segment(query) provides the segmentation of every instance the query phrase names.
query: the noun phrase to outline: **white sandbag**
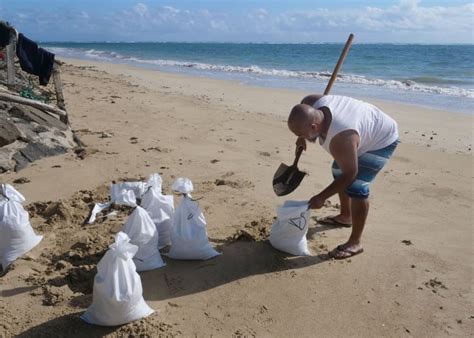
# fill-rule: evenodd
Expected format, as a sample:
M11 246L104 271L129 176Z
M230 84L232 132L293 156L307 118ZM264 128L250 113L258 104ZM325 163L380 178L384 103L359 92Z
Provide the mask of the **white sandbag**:
M23 208L22 204L25 200L24 196L8 184L2 184L0 188L0 262L4 271L16 259L32 249L42 240L43 236L36 235L29 221L29 213Z
M310 256L312 252L308 251L306 235L308 230L310 213L308 206L308 201L286 201L281 207L277 209L277 219L271 228L269 239L272 246L277 249L284 252L299 256Z
M126 204L127 198L131 198L130 191L133 192L135 198L141 198L144 193L146 189L146 182L122 182L115 184L111 184L110 191L111 201L117 204Z
M137 271L146 271L156 269L166 265L162 259L158 249L158 243L159 235L155 225L146 210L139 206L137 206L127 220L123 227L123 231L129 236L131 244L138 246L138 251L133 258Z
M208 240L206 228L206 221L201 211L197 202L192 200L190 193L192 190L192 184L190 180L186 178L179 178L172 186L172 190L182 194L182 199L176 210L172 220L172 226L170 231L171 237L171 247L168 256L175 259L196 260L206 260L221 254L213 249Z
M115 238L115 243L110 246L109 249L97 265L97 273L94 280L93 295L93 303L81 317L85 321L91 324L106 326L113 326L120 325L146 317L154 312L146 303L143 297L143 291L140 277L136 271L136 268L132 258L138 250L138 247L129 243L130 239L124 232L118 232Z
M152 174L147 182L147 190L143 196L141 205L149 214L158 231L158 246L160 249L171 244L170 229L172 222L172 217L174 213L174 201L172 195L162 195L162 180L159 174Z

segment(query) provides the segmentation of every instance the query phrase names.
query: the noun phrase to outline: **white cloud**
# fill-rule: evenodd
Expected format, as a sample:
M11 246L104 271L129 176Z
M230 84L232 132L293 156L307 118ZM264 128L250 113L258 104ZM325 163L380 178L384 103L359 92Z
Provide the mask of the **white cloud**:
M307 32L313 30L324 28L326 26L344 29L350 28L363 31L367 30L371 31L418 30L442 30L467 29L471 24L474 12L473 5L469 5L454 7L422 7L418 6L419 1L413 0L402 0L398 5L392 6L385 9L372 7L356 10L333 10L321 9L303 12L299 11L282 13L279 17L279 29L299 30Z
M146 16L148 12L148 8L145 4L141 3L137 3L133 8L133 11L141 17L145 17Z
M172 6L154 6L139 2L127 9L118 10L107 13L95 13L91 11L70 11L54 12L36 8L26 11L22 15L18 12L11 14L13 23L25 25L33 32L51 32L56 36L68 34L73 39L152 41L275 41L297 42L318 41L340 41L350 32L355 32L359 42L403 42L458 42L472 39L472 19L474 15L474 2L459 6L426 6L419 0L401 0L389 7L318 8L302 11L281 11L276 13L274 9L256 8L246 10L222 9L218 10L177 8ZM59 30L58 27L68 27L69 31ZM77 31L72 27L80 27ZM45 35L43 39L48 40Z
M175 14L179 14L180 12L180 10L170 6L164 6L163 9L168 12L171 13Z

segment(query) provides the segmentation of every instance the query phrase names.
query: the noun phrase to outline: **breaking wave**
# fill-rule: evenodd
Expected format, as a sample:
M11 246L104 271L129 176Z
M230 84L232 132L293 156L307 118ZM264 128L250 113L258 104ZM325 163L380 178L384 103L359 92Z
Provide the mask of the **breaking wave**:
M225 65L162 59L144 59L124 56L114 52L91 49L85 51L71 48L67 48L51 47L50 50L55 53L67 57L76 57L97 60L115 62L119 61L134 64L142 64L151 65L164 68L168 67L193 69L201 71L206 71L230 73L252 74L258 76L264 76L283 78L308 79L314 79L323 81L327 81L331 74L329 71L316 72L266 68L254 65L246 66ZM355 84L383 87L393 89L436 94L460 97L474 98L474 90L453 86L441 86L435 84L448 84L441 79L429 78L424 81L424 78L420 78L401 80L395 80L372 78L360 75L348 74L339 74L337 81L342 83ZM426 82L421 84L420 80Z

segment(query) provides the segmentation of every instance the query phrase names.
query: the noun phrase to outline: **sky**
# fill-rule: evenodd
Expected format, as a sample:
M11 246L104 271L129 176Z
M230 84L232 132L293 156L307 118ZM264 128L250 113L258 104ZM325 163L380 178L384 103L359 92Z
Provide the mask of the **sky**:
M298 43L344 42L350 32L356 34L356 43L473 43L474 2L467 0L380 0L376 1L356 0L210 0L179 0L175 1L147 0L134 1L124 0L0 0L0 20L8 21L29 38L43 42L100 42L104 41L125 42L151 41L164 42L172 41L183 42L253 42Z

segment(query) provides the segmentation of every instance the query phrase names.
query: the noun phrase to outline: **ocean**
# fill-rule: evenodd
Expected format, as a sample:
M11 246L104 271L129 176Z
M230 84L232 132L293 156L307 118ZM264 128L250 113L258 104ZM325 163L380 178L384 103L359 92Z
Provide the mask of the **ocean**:
M231 80L246 84L268 87L302 90L308 93L322 93L343 48L343 44L333 43L310 44L212 43L173 43L42 43L41 46L59 56L131 65L164 71ZM330 94L347 95L361 98L386 100L463 113L474 114L474 45L369 44L355 44L351 48Z

